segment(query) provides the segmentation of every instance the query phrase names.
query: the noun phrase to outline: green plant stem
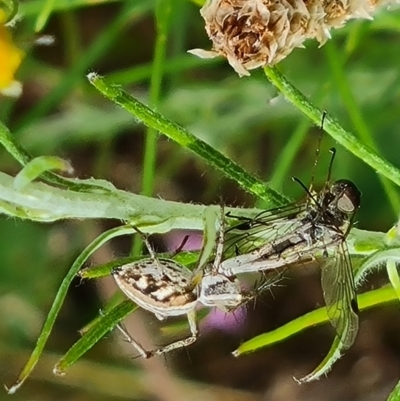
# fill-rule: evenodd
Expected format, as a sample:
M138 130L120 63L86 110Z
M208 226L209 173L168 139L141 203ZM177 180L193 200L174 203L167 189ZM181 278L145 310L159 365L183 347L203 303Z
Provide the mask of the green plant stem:
M31 182L21 191L15 188L14 177L0 172L0 212L4 213L9 216L41 222L51 222L66 219L115 219L132 223L138 226L147 233L163 233L175 229L185 229L202 230L204 225L202 221L202 216L206 207L202 205L187 204L147 197L116 189L108 192L82 192L54 187L41 182ZM258 209L225 208L233 214L250 217L260 212Z
M155 47L153 57L152 72L150 84L149 104L151 108L157 109L160 102L162 80L163 78L163 68L166 56L166 46L171 15L171 6L169 0L157 0L155 12L157 32ZM154 192L157 148L157 131L149 126L146 131L142 179L142 189L141 194L145 196L152 196ZM139 236L136 236L133 244L132 255L139 255L142 242Z
M344 72L342 57L337 50L333 41L330 41L323 47L335 82L335 86L339 91L343 102L352 122L354 128L364 143L371 147L374 151L378 150L375 142L368 126L363 116L352 91L347 78ZM396 215L400 209L400 200L396 190L391 182L381 176L378 176L384 189L395 215Z
M237 182L245 190L268 202L269 206L278 206L288 202L287 198L270 188L264 183L249 174L239 166L204 142L193 135L177 124L166 119L162 115L151 109L136 99L129 95L116 85L107 82L96 74L92 73L88 75L89 81L106 97L126 110L141 121L146 125L162 133L183 147L191 150L199 156L206 160L211 166L220 170L229 178Z
M163 68L166 56L166 46L171 15L171 5L169 0L157 0L156 7L156 18L157 34L153 58L152 72L150 85L149 106L154 109L158 108L160 101L161 91L161 87L163 76ZM142 195L148 196L152 196L154 191L155 168L157 145L157 133L155 129L148 127L146 135L145 152L143 166Z
M379 156L369 147L360 142L357 138L342 128L337 121L332 118L328 114L324 121L324 130L335 139L335 140L349 151L366 163L379 173L400 186L400 170ZM308 117L316 124L320 123L322 116L322 111L309 101L300 91L293 87L279 71L274 67L265 67L264 72L271 83L297 108Z

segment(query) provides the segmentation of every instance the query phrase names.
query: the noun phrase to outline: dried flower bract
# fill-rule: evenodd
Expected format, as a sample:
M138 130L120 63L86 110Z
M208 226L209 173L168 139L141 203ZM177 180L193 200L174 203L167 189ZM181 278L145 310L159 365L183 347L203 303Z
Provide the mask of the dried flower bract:
M203 58L210 58L220 55L224 56L240 76L249 75L249 70L268 65L276 64L286 57L295 47L303 47L303 43L306 39L315 38L323 45L330 36L329 29L341 27L350 18L365 18L370 19L373 12L380 0L217 0L208 0L200 12L206 23L206 30L213 43L212 51L197 49L190 50L191 53Z

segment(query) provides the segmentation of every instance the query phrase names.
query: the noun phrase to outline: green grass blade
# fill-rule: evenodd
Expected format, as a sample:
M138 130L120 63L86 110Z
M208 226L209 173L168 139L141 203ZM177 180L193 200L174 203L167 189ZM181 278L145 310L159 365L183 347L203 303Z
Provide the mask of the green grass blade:
M56 319L66 296L71 283L83 265L92 254L106 242L117 236L132 234L135 232L132 227L127 226L123 227L118 227L107 231L98 236L92 243L88 245L75 261L63 280L57 293L55 299L47 317L34 349L28 361L24 367L17 380L11 387L7 388L8 393L12 394L16 392L28 377L37 363L39 358L43 351L44 347L51 332Z
M37 17L35 25L35 32L37 33L41 31L45 26L51 14L54 7L55 1L56 0L46 0L44 3L44 7L42 4L42 9Z
M110 275L114 267L119 267L126 264L135 262L143 258L143 256L129 256L131 257L120 258L116 260L113 260L104 264L99 265L95 266L91 266L87 268L82 269L78 272L79 276L83 279L95 279L103 277L110 276Z
M400 381L399 381L387 399L387 401L400 401Z
M313 326L321 324L329 321L325 308L320 308L298 318L273 331L259 335L243 343L238 349L234 351L234 356L239 356L243 354L254 352L258 349L263 348L284 340ZM362 294L358 297L360 310L366 309L397 300L397 295L392 287L385 287Z
M270 206L277 206L288 202L287 198L270 188L264 183L249 174L239 166L203 141L193 135L177 124L164 118L162 115L149 108L125 92L118 86L107 82L96 74L92 73L88 75L89 81L107 98L122 107L146 125L162 133L183 147L191 150L199 156L206 160L207 163L223 172L226 176L235 181L245 190L268 202Z
M282 184L287 176L291 165L292 164L301 145L305 139L307 134L310 127L309 120L303 119L298 126L291 136L289 140L282 151L279 158L275 163L272 176L270 182L272 188L279 190L282 188Z
M54 374L61 376L65 374L66 370L70 367L110 331L122 320L136 309L136 305L130 301L126 300L110 310L96 322L89 330L85 332L81 339L78 340L59 361L54 368Z
M336 336L332 345L329 351L321 363L309 374L304 377L295 380L300 383L305 383L317 380L323 375L328 373L332 368L333 364L341 357L341 351L343 348L343 344L340 340L340 338Z
M344 71L343 62L341 55L337 50L333 41L329 41L324 47L325 54L326 54L335 84L334 85L338 90L344 105L352 122L354 128L364 143L371 147L375 151L377 151L377 147L370 130L363 116ZM377 176L379 178L394 212L396 216L400 207L400 200L395 187L392 182L379 175Z
M208 60L207 64L204 63L204 59L197 58L190 55L184 54L182 55L177 55L173 58L166 60L163 66L163 75L169 75L178 74L198 67L205 68L222 62L217 58ZM121 85L129 85L147 79L151 76L152 64L148 63L145 63L138 66L122 69L115 72L110 72L107 77L111 81L117 82Z
M118 0L62 0L58 0L54 3L53 12L60 12L68 10L74 10L82 7L86 7L95 6L101 4L114 3L120 1ZM20 10L21 14L25 17L35 16L42 10L43 6L43 0L35 0L27 2L22 2L20 5Z
M71 179L59 176L49 171L49 169L44 168L41 178L46 181L66 187L70 189L83 190L99 190L104 191L108 188L114 187L111 185L113 184L101 185L101 180L87 180ZM35 160L17 141L6 126L0 121L0 143L6 150L13 157L24 167L30 162L34 163L32 166L35 166L35 163L41 163L40 160L46 160L39 158L37 162L33 162ZM37 166L35 168L36 171Z
M7 127L0 121L0 144L5 148L8 153L12 156L24 167L32 158L32 156L16 141Z
M400 280L396 264L397 263L393 260L388 260L386 264L386 267L389 279L396 293L399 300L400 300Z
M14 185L15 189L19 191L26 187L30 183L47 171L58 170L66 172L70 174L73 172L73 169L69 162L58 157L50 156L41 156L31 160L31 161L26 164L22 170L18 173L14 179Z
M371 167L377 172L400 186L400 170L379 156L369 147L360 142L356 137L342 128L337 121L328 115L327 115L324 121L324 130L336 140L340 144ZM322 111L309 101L301 92L291 85L281 73L274 67L265 67L264 71L267 77L270 81L292 104L313 121L316 125L320 124L322 117Z
M157 109L160 103L161 91L161 86L163 78L166 55L166 47L171 16L171 8L170 0L157 0L155 13L156 19L157 35L153 57L152 72L150 84L149 103L151 108ZM154 191L155 171L157 147L157 131L149 127L146 133L145 148L143 166L142 189L142 195L148 196L152 196Z
M156 37L151 74L149 100L149 106L156 109L159 107L161 95L161 87L163 78L166 55L166 47L171 16L171 5L169 0L157 0L155 9L156 27ZM142 177L142 187L141 194L147 196L152 196L154 191L154 187L156 175L156 161L158 136L156 130L148 126L146 131L144 151L144 155ZM139 255L141 250L142 242L139 237L135 237L132 248L132 255Z

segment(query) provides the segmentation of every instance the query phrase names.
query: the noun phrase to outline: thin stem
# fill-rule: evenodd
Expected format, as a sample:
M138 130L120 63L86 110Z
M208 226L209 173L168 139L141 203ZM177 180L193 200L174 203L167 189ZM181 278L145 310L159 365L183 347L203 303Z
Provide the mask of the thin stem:
M171 6L168 0L157 0L155 15L156 19L157 34L153 58L152 72L150 86L149 106L154 109L158 108L160 101L162 80L163 78L163 67L165 62L167 37L171 13ZM142 190L142 195L148 196L152 196L154 191L155 166L157 146L157 134L155 129L148 127L146 134L145 153L143 167Z
M163 78L163 68L166 56L166 47L171 11L171 6L168 0L157 0L155 14L157 33L155 47L153 57L152 73L151 77L150 88L149 104L151 108L157 109L160 102L162 80ZM154 192L157 148L157 131L149 126L146 131L142 179L142 189L141 194L145 196L152 196ZM132 255L139 255L141 247L141 241L139 237L135 235L132 251Z
M361 142L353 135L342 128L336 120L327 114L324 124L324 130L336 140L340 144L353 154L358 157L380 174L388 178L396 184L400 186L400 170L376 154L372 149ZM267 77L274 86L296 107L316 124L321 121L322 111L309 101L298 89L294 88L278 70L274 67L265 67L264 71Z
M377 147L370 130L363 116L352 91L345 73L344 74L343 61L341 56L337 50L333 41L329 41L324 47L328 62L335 82L335 86L339 91L342 100L349 115L355 130L363 141L366 144L371 147L374 151L378 151ZM395 188L391 182L381 176L378 176L390 203L395 216L400 208L400 200Z
M88 75L89 81L106 97L126 110L140 120L146 125L155 129L175 141L181 146L191 150L199 156L205 159L207 163L223 172L226 176L235 181L244 189L262 199L266 200L270 206L278 206L288 202L287 198L270 188L266 184L249 174L239 166L206 143L193 135L177 124L164 118L163 116L145 105L126 93L116 85L107 82L96 74L92 73Z

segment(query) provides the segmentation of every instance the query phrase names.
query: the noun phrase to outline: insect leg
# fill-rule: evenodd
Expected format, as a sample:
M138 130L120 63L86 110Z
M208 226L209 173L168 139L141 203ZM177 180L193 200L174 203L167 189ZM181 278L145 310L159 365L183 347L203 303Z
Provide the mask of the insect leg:
M181 252L188 241L189 239L189 235L185 235L185 236L182 241L178 247L170 256L172 258L173 258L179 254Z
M128 343L134 347L140 354L141 358L142 357L147 359L154 355L152 355L151 351L147 351L135 340L131 337L131 336L123 326L117 323L116 327L123 335Z
M134 226L132 226L135 231L140 235L147 248L150 255L153 260L157 260L156 254L155 253L149 241L148 240L148 236L136 227Z
M161 347L150 352L151 355L147 356L150 357L156 355L160 355L171 351L180 348L188 346L194 343L197 339L199 335L196 319L196 313L194 309L187 313L187 316L191 334L189 337L176 341L163 347Z
M131 336L119 323L116 327L123 335L129 344L133 346L140 354L141 357L148 359L156 355L164 354L176 349L188 346L194 343L197 339L199 334L198 331L196 319L196 313L194 309L187 314L191 335L188 337L174 342L165 346L156 349L151 351L147 351L135 340Z

